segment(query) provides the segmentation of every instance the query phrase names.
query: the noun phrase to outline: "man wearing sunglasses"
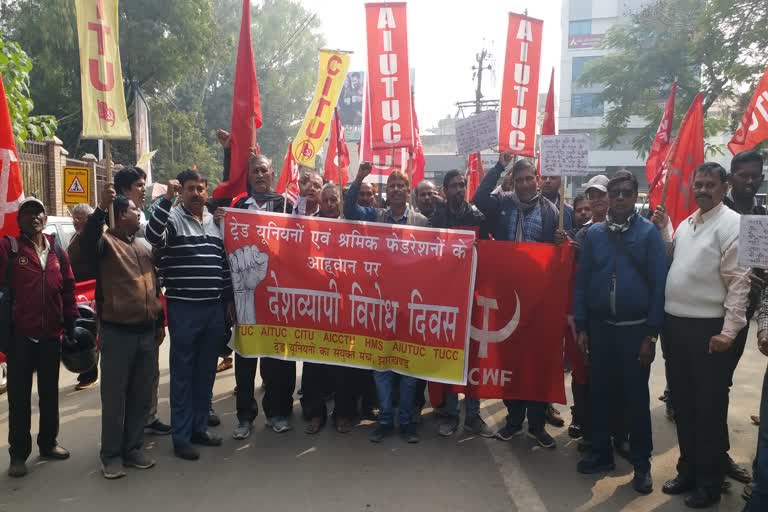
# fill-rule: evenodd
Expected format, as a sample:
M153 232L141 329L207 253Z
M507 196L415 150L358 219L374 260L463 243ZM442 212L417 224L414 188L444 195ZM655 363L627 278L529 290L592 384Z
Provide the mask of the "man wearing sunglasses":
M632 173L619 170L607 184L609 207L605 222L593 224L584 237L579 257L574 302L574 314L579 346L589 360L592 415L592 449L577 465L579 473L590 474L613 470L615 466L611 437L616 404L626 404L630 434L630 461L634 467L633 489L642 494L651 493L650 459L652 448L652 436L648 382L651 364L655 356L655 343L664 320L664 295L667 270L664 244L658 231L652 223L636 214L635 208L638 192L638 181Z

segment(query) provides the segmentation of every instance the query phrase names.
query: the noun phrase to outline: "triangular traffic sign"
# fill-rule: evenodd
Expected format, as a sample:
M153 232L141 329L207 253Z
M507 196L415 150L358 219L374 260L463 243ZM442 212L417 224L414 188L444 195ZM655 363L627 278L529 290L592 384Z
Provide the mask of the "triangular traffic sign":
M83 194L86 192L85 191L77 177L74 177L72 184L70 186L67 191L69 193L79 194Z

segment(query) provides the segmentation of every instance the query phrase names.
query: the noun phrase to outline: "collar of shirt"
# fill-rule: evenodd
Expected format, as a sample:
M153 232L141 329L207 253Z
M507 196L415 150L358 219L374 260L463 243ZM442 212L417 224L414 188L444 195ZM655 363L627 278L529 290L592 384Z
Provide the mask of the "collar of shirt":
M269 201L263 203L263 205L259 205L253 197L249 197L244 204L247 205L249 210L268 211Z
M694 213L689 219L689 223L696 224L702 224L709 220L720 212L723 207L725 207L722 202L705 213L702 213L701 209L697 209Z
M43 248L40 248L35 242L25 235L25 237L31 244L34 247L40 261L41 266L44 271L46 269L48 256L51 248L47 236L43 235L43 239L44 243Z
M180 206L185 215L189 216L202 225L206 224L206 223L211 215L208 211L206 207L203 208L202 215L202 220L193 214L181 203Z
M398 218L395 217L391 209L392 208L388 208L386 218L387 223L398 224L406 224L410 213L410 207L406 205L403 215Z

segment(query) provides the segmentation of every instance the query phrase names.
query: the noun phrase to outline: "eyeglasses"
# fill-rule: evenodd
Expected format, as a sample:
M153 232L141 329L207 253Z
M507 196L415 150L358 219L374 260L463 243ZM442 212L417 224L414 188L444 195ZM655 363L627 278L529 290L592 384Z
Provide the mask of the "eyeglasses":
M608 191L609 197L614 199L620 197L628 199L633 197L635 193L634 190L628 189L612 189Z

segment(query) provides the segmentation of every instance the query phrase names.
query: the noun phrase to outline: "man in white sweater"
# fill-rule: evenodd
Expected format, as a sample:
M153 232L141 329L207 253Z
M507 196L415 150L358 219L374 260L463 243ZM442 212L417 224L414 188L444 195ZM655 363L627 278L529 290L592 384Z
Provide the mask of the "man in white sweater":
M690 508L704 508L719 502L726 469L728 399L731 361L730 352L734 339L746 323L745 312L749 288L748 269L737 266L739 215L724 205L722 201L728 189L726 170L717 163L705 163L698 167L693 177L693 189L699 209L679 225L672 241L673 258L666 284L665 305L666 317L662 340L670 386L673 391L678 439L681 455L677 466L678 476L664 484L663 491L668 494L680 494L693 491L684 501Z

